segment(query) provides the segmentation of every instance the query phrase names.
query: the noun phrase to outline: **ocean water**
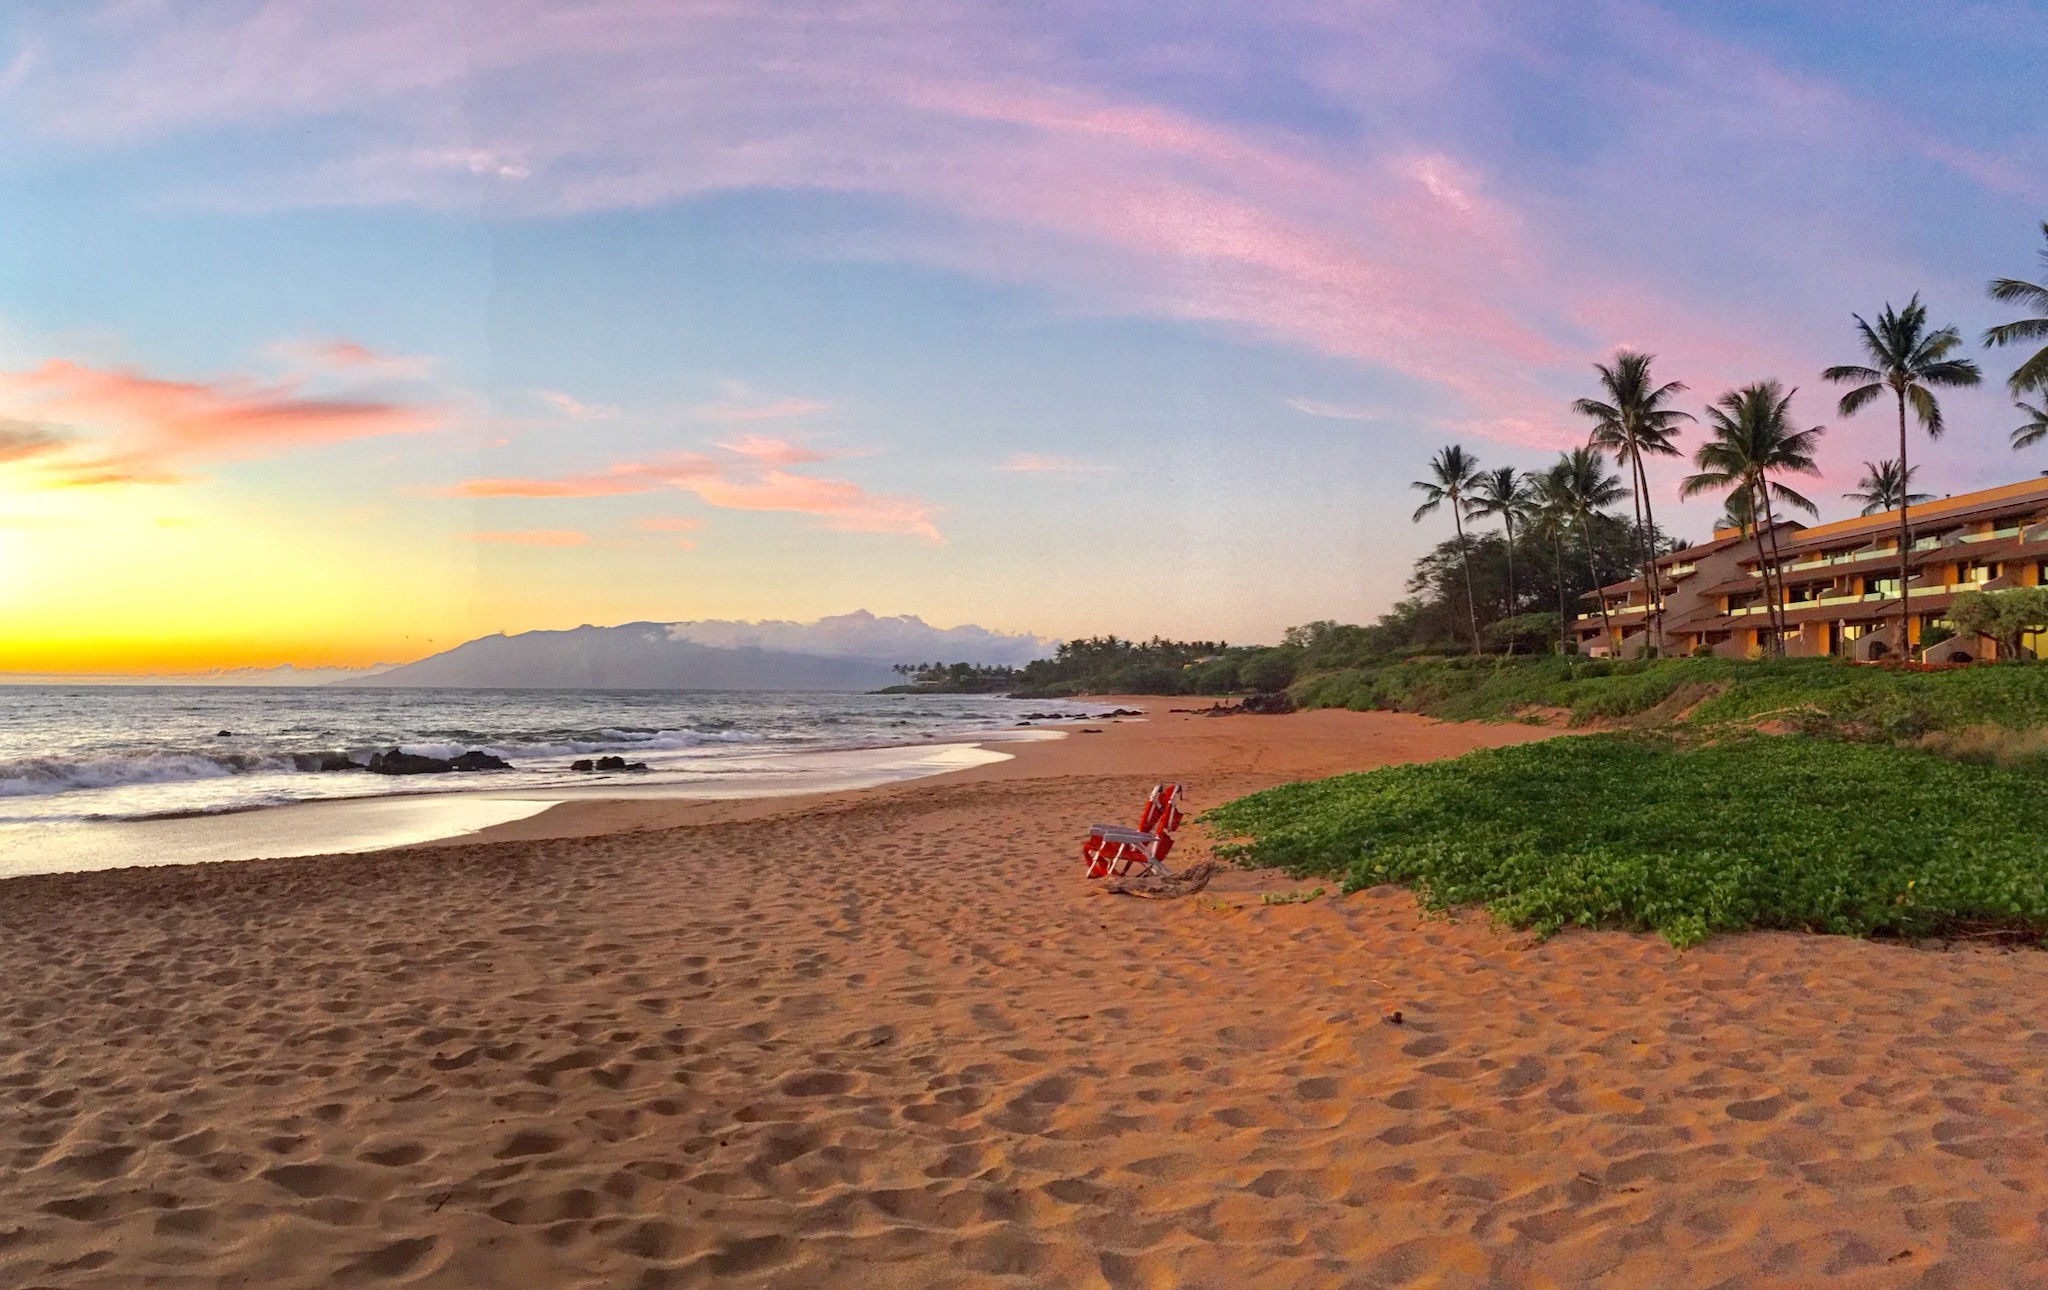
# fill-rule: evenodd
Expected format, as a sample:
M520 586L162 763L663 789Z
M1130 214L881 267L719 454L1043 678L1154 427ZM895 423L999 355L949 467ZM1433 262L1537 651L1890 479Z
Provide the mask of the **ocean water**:
M696 796L751 796L757 783L803 781L808 767L828 768L816 787L831 788L829 768L849 762L815 754L1013 736L1030 713L1099 714L1101 705L977 696L609 691L0 686L0 826L131 821L225 813L318 800L475 792L527 795L611 785L638 794L664 786ZM359 762L390 748L441 758L479 749L511 762L511 771L395 776L303 770L304 761L338 753ZM572 761L604 755L647 764L648 771L604 774L572 771Z

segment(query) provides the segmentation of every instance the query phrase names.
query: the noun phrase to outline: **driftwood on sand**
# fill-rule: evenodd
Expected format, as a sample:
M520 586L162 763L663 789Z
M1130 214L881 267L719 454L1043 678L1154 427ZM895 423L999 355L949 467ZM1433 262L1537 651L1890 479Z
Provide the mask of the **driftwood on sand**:
M1175 898L1196 894L1204 889L1218 867L1212 862L1202 862L1182 872L1161 878L1138 877L1111 879L1091 889L1097 894L1125 895L1151 899Z

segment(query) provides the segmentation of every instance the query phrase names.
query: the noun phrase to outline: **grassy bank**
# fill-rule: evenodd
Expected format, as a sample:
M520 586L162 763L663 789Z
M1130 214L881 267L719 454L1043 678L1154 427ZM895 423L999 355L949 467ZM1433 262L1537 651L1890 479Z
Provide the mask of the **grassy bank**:
M2048 725L2048 667L2024 664L1965 668L1931 673L1886 670L1828 659L1743 661L1710 658L1614 661L1546 657L1533 659L1427 658L1314 674L1296 682L1289 692L1299 706L1410 711L1452 720L1512 719L1540 709L1565 713L1574 725L1600 719L1636 719L1644 724L1687 723L1702 725L1775 717L1796 726L1900 739L1984 725L2019 730Z
M1462 758L1281 787L1226 804L1204 817L1236 843L1236 858L1305 876L1341 878L1346 892L1383 882L1409 883L1431 907L1480 904L1505 922L1547 934L1570 924L1656 930L1682 946L1723 930L1790 928L1853 934L1929 935L1987 926L2048 932L2048 799L2036 774L1966 766L1908 749L1797 736L1734 738L1691 746L1664 735L1598 734L1475 753Z

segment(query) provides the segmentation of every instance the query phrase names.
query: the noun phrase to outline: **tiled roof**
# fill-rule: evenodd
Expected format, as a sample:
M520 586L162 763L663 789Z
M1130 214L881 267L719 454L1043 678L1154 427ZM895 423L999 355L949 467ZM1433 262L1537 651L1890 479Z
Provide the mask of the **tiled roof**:
M2035 506L2048 506L2048 476L2036 478L1911 506L1909 516L1916 529L1934 525L1985 519L2003 512L2023 512ZM1880 538L1898 529L1897 510L1805 528L1788 542L1781 537L1781 544L1800 551L1839 545L1858 539Z

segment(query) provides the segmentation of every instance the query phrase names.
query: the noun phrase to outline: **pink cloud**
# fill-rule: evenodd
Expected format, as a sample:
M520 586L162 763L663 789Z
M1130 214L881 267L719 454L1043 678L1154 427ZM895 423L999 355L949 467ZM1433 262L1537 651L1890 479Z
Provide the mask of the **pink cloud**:
M824 410L830 405L817 400L789 397L761 403L751 403L738 399L732 399L703 404L692 409L692 415L699 419L716 422L735 423L786 419L807 416Z
M998 469L1013 473L1075 475L1098 473L1102 468L1070 458L1021 452L1012 454Z
M767 465L786 466L820 462L828 459L827 454L818 450L779 439L755 434L746 434L735 440L720 441L717 446L729 452Z
M643 517L635 521L635 527L645 531L665 533L685 533L699 531L704 527L704 521L701 517L688 516L654 515Z
M267 384L240 377L211 382L178 381L151 376L132 368L100 369L54 358L27 372L0 373L0 414L64 427L86 452L88 431L97 457L57 462L67 483L169 482L180 477L174 467L182 461L252 460L298 449L369 437L427 432L443 424L437 408L382 400L302 397L296 380Z
M405 379L422 379L433 369L433 360L423 356L394 356L380 353L350 339L337 338L286 341L272 347L272 352L285 360L317 371L360 377L385 377Z
M900 534L940 544L944 539L933 521L936 508L919 498L871 494L850 481L795 474L784 467L824 460L824 455L775 440L750 438L734 445L719 445L724 454L672 453L645 461L618 462L599 471L544 477L474 479L432 491L440 497L464 498L590 499L674 490L694 494L708 504L726 509L801 513L815 517L824 527L844 531ZM687 518L656 517L640 526L657 531L687 531L656 528L656 523L689 524Z
M586 544L589 539L586 533L576 530L550 529L487 531L473 532L466 535L468 540L479 543L558 547L578 546Z
M535 390L536 396L574 420L605 420L617 418L620 409L611 405L586 404L560 390Z

